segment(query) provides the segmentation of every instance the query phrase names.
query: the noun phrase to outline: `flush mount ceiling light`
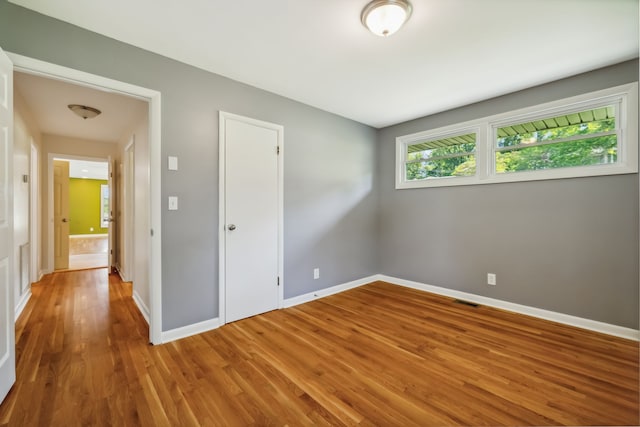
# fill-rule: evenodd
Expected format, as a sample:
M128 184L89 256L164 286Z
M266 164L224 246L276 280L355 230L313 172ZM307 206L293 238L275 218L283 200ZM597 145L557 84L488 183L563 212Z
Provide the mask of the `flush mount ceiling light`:
M71 104L67 107L77 115L84 119L88 119L94 118L100 114L101 114L101 111L95 108L87 106L75 104Z
M379 36L386 37L398 31L409 18L412 11L412 5L406 0L373 0L364 7L361 16L361 20L364 26L370 30L374 34Z

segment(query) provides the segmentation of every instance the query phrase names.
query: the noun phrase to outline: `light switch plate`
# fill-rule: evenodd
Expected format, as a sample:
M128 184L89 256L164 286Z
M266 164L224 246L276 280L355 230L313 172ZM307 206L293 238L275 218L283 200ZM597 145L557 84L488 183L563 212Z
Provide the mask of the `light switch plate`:
M176 196L169 196L168 199L168 210L178 210L178 197Z
M177 171L178 169L178 158L175 156L168 156L168 169L170 170Z

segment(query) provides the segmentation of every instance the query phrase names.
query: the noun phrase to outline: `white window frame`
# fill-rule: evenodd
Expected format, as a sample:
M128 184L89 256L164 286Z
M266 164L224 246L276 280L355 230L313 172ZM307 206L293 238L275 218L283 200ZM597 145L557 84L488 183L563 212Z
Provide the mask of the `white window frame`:
M504 113L396 138L396 189L486 184L570 178L637 173L638 169L638 82L632 83ZM615 104L616 111L618 152L616 163L551 169L500 173L495 173L495 165L497 130L501 127L600 107ZM454 136L476 132L476 175L466 177L441 177L418 180L407 180L405 170L407 147L418 142Z
M109 224L110 210L110 205L105 212L104 201L109 199L109 184L101 184L100 189L100 227L104 229L108 228Z
M480 122L472 121L460 124L444 127L433 130L420 132L414 134L396 138L396 188L412 188L430 186L455 185L466 185L473 184L476 179L478 172L478 165L480 153L479 148L481 133ZM469 134L476 134L476 148L474 154L476 158L476 174L473 176L458 176L429 178L420 180L406 180L406 170L408 147L414 144L464 135ZM428 182L431 185L423 185ZM432 185L438 183L441 185Z

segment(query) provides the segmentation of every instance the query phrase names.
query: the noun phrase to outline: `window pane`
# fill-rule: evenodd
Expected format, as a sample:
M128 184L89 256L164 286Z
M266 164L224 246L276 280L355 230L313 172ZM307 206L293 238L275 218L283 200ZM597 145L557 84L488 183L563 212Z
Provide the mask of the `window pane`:
M103 184L101 187L101 228L108 228L109 224L110 213L109 204L109 189L108 185Z
M536 170L617 163L617 135L613 134L594 138L590 138L537 146L518 148L511 151L496 152L496 172L500 173Z
M471 176L475 175L476 164L475 159L475 155L468 155L464 156L435 160L426 160L421 162L409 163L406 164L406 180L418 180L430 178L450 177L461 176Z
M617 125L615 116L616 108L612 105L602 107L500 127L497 132L496 148L502 150L496 153L496 173L533 170L538 170L617 163Z
M589 135L616 130L615 107L612 105L589 110L521 123L502 127L498 129L497 148L522 144L528 144L570 137L577 135Z
M460 176L471 176L475 174L475 163L476 133L461 135L422 142L407 146L406 180L417 180L429 178Z

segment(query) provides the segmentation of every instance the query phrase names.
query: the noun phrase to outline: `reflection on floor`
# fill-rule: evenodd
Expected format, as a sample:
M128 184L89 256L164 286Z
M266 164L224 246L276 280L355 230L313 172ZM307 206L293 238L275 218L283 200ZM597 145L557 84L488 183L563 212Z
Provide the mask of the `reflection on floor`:
M69 236L69 270L76 270L94 268L108 267L108 235L104 234L98 235L73 235Z
M108 262L107 253L100 253L96 254L85 254L69 255L69 270L76 270L94 268L102 268L108 266Z

